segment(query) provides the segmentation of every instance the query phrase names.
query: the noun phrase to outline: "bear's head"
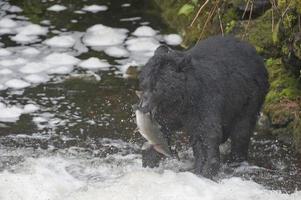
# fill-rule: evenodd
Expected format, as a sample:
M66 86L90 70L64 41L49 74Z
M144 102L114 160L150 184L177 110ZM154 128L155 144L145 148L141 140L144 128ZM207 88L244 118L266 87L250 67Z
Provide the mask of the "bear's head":
M185 98L188 94L185 94L186 89L186 85L187 73L191 68L191 58L184 53L172 50L165 46L158 47L153 56L146 64L141 70L139 77L140 89L141 91L140 96L140 100L139 109L145 112L149 112L153 114L161 114L156 118L163 116L168 119L172 119L175 114L181 110L185 103Z

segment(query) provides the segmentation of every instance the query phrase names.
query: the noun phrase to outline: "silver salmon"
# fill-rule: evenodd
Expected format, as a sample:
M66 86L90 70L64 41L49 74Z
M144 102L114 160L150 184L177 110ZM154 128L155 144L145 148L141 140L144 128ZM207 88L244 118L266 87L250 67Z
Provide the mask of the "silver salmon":
M150 114L148 113L144 113L138 109L136 111L136 121L140 134L153 146L156 151L168 157L172 157L172 154L170 149L164 137L162 132L161 132L159 124L152 120Z

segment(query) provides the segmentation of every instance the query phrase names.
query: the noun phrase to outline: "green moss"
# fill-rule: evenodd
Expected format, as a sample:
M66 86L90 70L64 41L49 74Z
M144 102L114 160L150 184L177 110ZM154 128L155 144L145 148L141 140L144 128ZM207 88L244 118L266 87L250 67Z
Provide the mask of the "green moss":
M295 5L298 13L301 14L301 1L296 1L296 5ZM300 130L300 132L301 132L301 131Z
M287 98L285 99L293 100L301 96L301 89L300 91L298 80L293 77L285 70L282 62L280 58L276 59L270 59L265 62L269 72L270 90L266 98L266 102L269 103L278 102L282 99Z
M277 5L278 3L278 8L282 10L284 10L288 8L291 9L297 9L295 10L299 13L301 13L301 1L299 0L293 0L289 1L285 0L278 0Z
M297 19L297 16L291 13L287 14L286 14L283 19L283 24L285 29L289 29L293 28L294 25Z
M224 23L228 23L232 21L237 21L239 18L234 8L230 8L226 10L222 17L222 19Z
M230 0L231 3L236 7L238 7L244 5L249 1L247 0Z
M233 30L236 25L236 21L234 20L230 21L230 22L226 24L225 33L227 34L231 34L229 33L233 32Z
M264 15L256 19L249 22L248 21L244 21L242 26L241 28L241 32L240 34L241 36L246 33L246 39L252 44L256 47L256 49L260 50L261 52L269 55L271 53L271 49L275 49L275 44L274 46L275 37L273 40L272 29L272 22L271 24L272 15L271 10L268 10Z
M282 10L286 9L286 8L288 5L288 1L286 0L278 0L277 2L278 8L280 8Z
M290 52L287 46L283 46L281 50L282 54L287 55L290 53Z

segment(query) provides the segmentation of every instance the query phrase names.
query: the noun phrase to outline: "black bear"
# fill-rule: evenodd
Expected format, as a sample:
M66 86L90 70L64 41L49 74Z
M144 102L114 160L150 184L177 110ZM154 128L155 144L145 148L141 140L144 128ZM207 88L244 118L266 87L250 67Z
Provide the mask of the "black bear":
M231 161L240 162L247 159L248 147L256 122L269 87L268 74L263 61L252 46L233 37L214 36L200 42L192 48L183 52L172 50L165 46L158 47L153 56L141 70L139 77L141 96L139 109L145 113L150 113L153 119L160 124L164 136L169 140L174 131L181 130L188 133L195 160L195 172L207 177L211 177L217 174L220 163L219 145L224 142L230 137L231 141ZM148 165L148 159L155 159L154 151L150 150L143 157L144 165Z

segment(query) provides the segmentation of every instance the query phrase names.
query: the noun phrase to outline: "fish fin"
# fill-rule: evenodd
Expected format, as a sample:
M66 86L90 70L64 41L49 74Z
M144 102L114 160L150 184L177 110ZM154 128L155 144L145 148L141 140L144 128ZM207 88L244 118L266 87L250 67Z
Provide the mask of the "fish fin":
M162 145L158 144L154 144L153 147L156 151L166 156L167 157L172 157L172 156L171 152L167 152L166 149L165 151L163 147L162 149Z
M149 142L145 142L142 147L142 150L144 150L148 149L152 146Z

